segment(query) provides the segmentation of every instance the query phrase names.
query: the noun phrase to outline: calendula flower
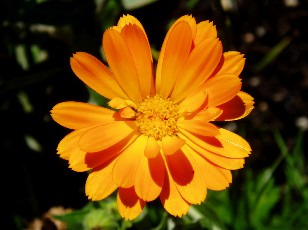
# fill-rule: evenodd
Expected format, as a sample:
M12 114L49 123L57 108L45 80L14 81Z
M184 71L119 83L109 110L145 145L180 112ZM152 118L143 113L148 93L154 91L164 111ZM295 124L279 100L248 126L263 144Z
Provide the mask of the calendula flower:
M151 51L147 36L141 23L134 16L124 15L115 26L105 31L103 38L103 48L110 69L97 59L89 54L82 52L75 53L70 61L73 72L86 84L98 93L109 99L110 109L79 102L65 102L57 104L51 111L52 118L61 125L73 131L62 139L57 148L60 157L69 161L69 167L78 172L91 170L85 185L86 195L92 200L102 200L117 190L117 203L119 211L123 218L131 220L137 217L142 211L146 203L159 198L163 206L170 214L180 217L187 213L191 204L199 204L206 199L207 189L220 190L227 188L232 181L231 170L243 168L244 160L251 152L249 144L241 137L225 129L217 127L213 122L235 120L247 116L253 108L253 97L241 91L241 80L239 76L244 66L245 58L238 52L224 52L215 27L212 22L204 21L197 24L193 16L184 16L175 21L169 30L163 43L156 69L154 74Z

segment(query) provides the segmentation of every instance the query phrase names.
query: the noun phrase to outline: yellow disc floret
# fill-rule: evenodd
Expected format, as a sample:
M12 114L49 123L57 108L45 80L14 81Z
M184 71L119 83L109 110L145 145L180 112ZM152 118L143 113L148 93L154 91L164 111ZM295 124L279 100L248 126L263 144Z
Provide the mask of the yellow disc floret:
M153 97L148 97L142 100L136 107L136 122L140 132L150 137L154 137L156 140L160 140L167 135L172 136L176 135L178 131L176 124L179 117L178 106L169 99L163 99L158 94Z

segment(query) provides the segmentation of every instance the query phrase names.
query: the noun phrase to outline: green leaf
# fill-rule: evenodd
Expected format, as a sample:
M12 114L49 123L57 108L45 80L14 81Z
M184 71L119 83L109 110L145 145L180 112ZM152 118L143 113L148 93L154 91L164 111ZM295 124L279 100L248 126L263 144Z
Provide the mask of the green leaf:
M290 37L285 37L270 50L269 51L258 63L254 66L253 67L254 72L259 72L261 71L269 65L272 61L276 59L285 48L289 45L292 40Z
M121 0L122 3L124 8L127 10L130 10L142 7L149 4L154 2L158 0Z

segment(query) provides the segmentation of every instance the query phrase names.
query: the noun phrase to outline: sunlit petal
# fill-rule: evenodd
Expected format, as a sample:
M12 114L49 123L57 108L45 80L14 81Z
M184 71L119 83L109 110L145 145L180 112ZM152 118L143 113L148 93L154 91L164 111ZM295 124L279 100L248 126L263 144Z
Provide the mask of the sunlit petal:
M207 92L205 91L198 91L198 92L191 95L185 98L179 105L179 113L182 113L186 115L189 115L205 106L206 102L207 102L206 97L207 99Z
M224 74L226 75L222 75L216 76L210 79L203 84L202 89L202 90L206 90L208 94L208 107L212 107L220 105L230 100L238 94L242 86L241 81L237 76L230 74Z
M193 157L195 161L194 162L198 168L201 172L204 178L204 181L208 189L219 191L220 190L226 189L232 181L232 176L230 170L218 167L214 164L210 162L197 153L193 154L194 153L191 153L191 157ZM187 151L186 148L185 151Z
M207 19L207 21L203 21L197 24L197 32L195 40L194 39L195 46L197 46L204 40L210 38L217 38L217 33L216 26L213 25L213 22L209 22Z
M130 187L132 188L119 188L117 198L117 204L119 212L122 217L127 220L132 220L136 218L142 211L145 205L145 202L141 199L139 198L135 192L134 187Z
M253 97L246 93L241 91L234 98L227 102L223 104L218 106L219 109L221 109L222 113L216 120L220 121L224 121L237 120L245 117L250 114L250 113L254 107L253 104L254 104Z
M241 73L243 69L245 64L245 60L244 55L238 52L234 51L231 51L223 53L223 56L221 60L220 66L215 73L216 75L229 74L235 74L233 75L239 76Z
M103 199L107 197L116 190L118 186L114 183L111 174L112 176L112 171L115 161L115 159L111 159L98 167L93 169L89 175L86 182L85 191L87 196L94 201Z
M177 79L171 97L175 103L181 101L204 83L214 70L219 62L222 55L222 46L221 42L217 39L206 39L198 46L194 49L192 51L184 65L181 69L181 73Z
M219 128L220 135L213 137L209 137L197 135L193 134L182 129L181 128L178 136L185 140L188 144L193 143L199 146L205 150L215 153L215 154L231 158L243 158L249 155L251 150L249 145L244 139L237 135L229 131Z
M196 166L194 160L190 157L188 152L183 153L181 150L172 155L166 156L166 160L168 167L170 173L176 185L177 189L183 198L190 203L195 204L200 204L205 199L206 193L206 186L202 177L203 176ZM185 149L185 146L182 148Z
M187 201L183 199L176 187L175 183L171 176L169 171L167 170L165 174L164 184L163 187L162 191L160 195L160 199L164 207L171 215L176 216L182 217L183 214L184 216L188 212L190 205Z
M179 75L182 67L189 55L191 49L192 43L192 33L191 28L187 22L181 21L173 26L169 31L166 37L162 47L158 62L156 74L156 92L166 99L169 96L173 89L176 79Z
M127 45L131 54L136 67L137 72L139 80L140 90L143 97L149 96L151 92L154 87L153 66L152 61L152 56L150 46L146 36L142 29L136 25L129 24L124 27L121 32L123 39Z
M136 124L132 121L116 121L109 123L96 126L86 131L80 138L79 142L79 146L83 151L90 152L95 152L107 149L136 131Z
M162 152L166 155L171 155L173 154L182 147L185 143L186 142L182 139L174 136L164 136L162 140Z
M157 157L156 158L152 158L142 157L142 158L137 169L135 179L135 190L139 198L143 199L145 201L151 201L156 199L159 195L162 189L164 181L165 175L165 165L161 155L157 155Z
M146 144L147 140L147 136L141 135L130 145L125 149L124 149L119 157L116 162L113 169L113 177L115 182L119 187L128 188L132 186L134 186L136 173L139 164L141 160L144 155L144 151Z
M203 136L215 136L219 134L219 129L214 125L208 122L200 120L179 120L178 123L178 127L179 127L191 133Z
M67 128L74 129L80 129L85 127L94 126L100 124L110 123L110 122L114 121L114 111L99 106L91 105L86 103L78 102L62 102L53 107L51 111L51 115L54 120L58 123Z
M157 140L154 139L156 138L150 137L149 136L147 142L144 153L146 157L150 158L154 158L160 153L161 147L158 143Z
M101 62L96 58L88 53L82 52L76 52L70 60L71 67L77 77L94 90L105 97L110 99L114 97L120 97L126 99L127 95L124 92L120 87L118 83L115 79L111 71Z
M103 47L107 61L113 73L115 78L119 84L122 90L128 95L129 99L133 100L134 102L138 102L142 98L140 90L139 79L138 74L134 60L128 46L123 38L119 32L112 28L105 31L103 38Z

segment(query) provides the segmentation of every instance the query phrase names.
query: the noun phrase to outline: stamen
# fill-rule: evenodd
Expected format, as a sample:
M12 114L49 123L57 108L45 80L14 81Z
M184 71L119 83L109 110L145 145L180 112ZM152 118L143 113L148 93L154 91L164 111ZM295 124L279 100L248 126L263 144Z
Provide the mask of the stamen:
M176 124L179 117L178 109L178 105L174 104L170 99L163 99L158 94L153 97L148 97L142 100L136 107L136 122L140 132L150 137L154 137L157 140L162 140L163 137L168 135L171 136L175 136L178 131Z

